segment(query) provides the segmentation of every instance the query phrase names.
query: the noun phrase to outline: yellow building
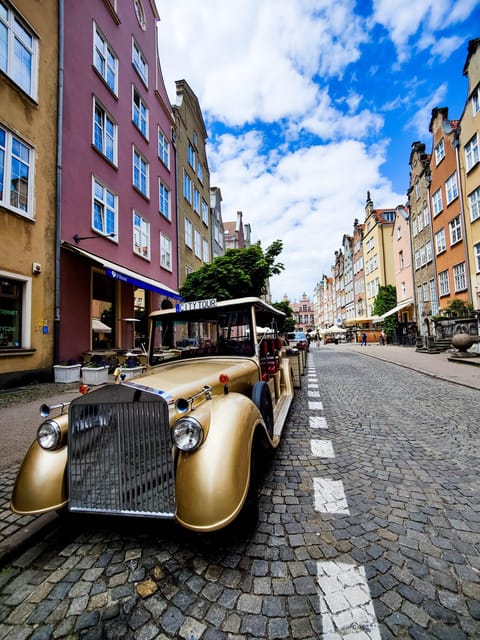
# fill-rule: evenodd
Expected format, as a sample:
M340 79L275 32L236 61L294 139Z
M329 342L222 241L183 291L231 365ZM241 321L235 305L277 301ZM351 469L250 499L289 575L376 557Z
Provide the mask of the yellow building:
M466 246L468 253L467 265L471 303L476 310L480 310L480 137L479 133L480 125L480 38L469 42L468 53L463 73L468 79L468 94L464 110L460 122L459 145L457 149L462 184L463 208L465 215Z
M374 302L379 290L380 286L395 285L395 280L391 234L395 221L396 209L374 209L372 200L368 191L365 210L366 214L365 219L363 241L366 307L367 316L373 316Z
M7 45L6 57L2 59L2 73L0 77L0 154L3 158L3 171L0 175L0 237L3 245L0 260L0 386L37 380L50 375L53 362L55 279L57 99L58 20L56 3L49 0L16 0L15 5L1 1L0 6L0 22Z

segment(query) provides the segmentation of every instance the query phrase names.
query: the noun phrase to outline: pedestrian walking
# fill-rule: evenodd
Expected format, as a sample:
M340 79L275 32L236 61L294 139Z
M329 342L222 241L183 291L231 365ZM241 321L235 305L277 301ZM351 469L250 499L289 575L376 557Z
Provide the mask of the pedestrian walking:
M364 331L362 334L362 346L366 346L367 344L367 335Z
M386 339L386 335L382 329L382 331L380 337L380 345L385 345Z

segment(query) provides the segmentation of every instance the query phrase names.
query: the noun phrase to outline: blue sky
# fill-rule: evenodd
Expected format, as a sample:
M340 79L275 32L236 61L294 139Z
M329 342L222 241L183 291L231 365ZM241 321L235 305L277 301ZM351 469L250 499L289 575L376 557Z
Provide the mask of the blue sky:
M355 218L363 222L367 190L378 209L406 203L411 144L419 139L431 151L430 118L433 107L448 107L451 120L460 118L467 96L467 79L462 75L469 40L480 37L480 0L241 0L155 0L161 18L158 28L160 62L170 100L175 101L175 80L185 79L198 97L208 132L207 151L211 185L221 187L223 221L235 220L237 211L242 211L244 223L251 224L252 240L267 248L275 239L283 240L284 273L271 279L272 300L281 300L285 293L293 303L305 292L310 298L323 273L330 276L335 250L341 249L343 235L352 233Z

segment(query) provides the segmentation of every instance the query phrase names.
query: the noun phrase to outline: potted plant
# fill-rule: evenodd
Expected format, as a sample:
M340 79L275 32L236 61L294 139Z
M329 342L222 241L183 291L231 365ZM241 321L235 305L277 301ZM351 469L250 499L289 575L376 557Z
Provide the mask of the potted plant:
M120 367L121 373L124 376L123 379L131 378L136 376L143 372L144 368L141 364L139 359L135 356L128 356L125 361L122 367Z
M85 384L94 386L107 383L108 381L108 366L102 363L96 362L91 362L81 367L82 379Z
M53 366L54 372L54 382L65 383L75 382L80 380L81 372L81 364L73 360L67 360Z

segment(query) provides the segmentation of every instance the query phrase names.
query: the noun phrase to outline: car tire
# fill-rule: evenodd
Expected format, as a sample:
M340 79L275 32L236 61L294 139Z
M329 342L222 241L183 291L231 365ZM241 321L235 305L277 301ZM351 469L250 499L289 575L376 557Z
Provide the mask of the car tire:
M257 526L259 515L259 504L258 459L258 452L253 442L250 460L250 477L247 495L245 501L239 514L233 524L236 532L242 536L250 534Z
M252 400L259 410L263 418L269 437L273 438L274 419L273 416L273 406L269 387L267 383L262 381L255 383L252 392Z

